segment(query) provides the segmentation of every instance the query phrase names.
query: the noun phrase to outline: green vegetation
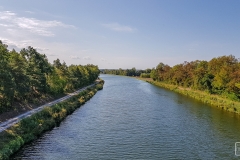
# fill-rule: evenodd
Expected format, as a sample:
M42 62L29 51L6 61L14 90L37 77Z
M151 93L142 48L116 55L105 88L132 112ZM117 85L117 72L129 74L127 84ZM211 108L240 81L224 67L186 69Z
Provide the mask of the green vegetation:
M106 70L102 73L113 74L118 74L130 76L136 75L140 72L142 74L138 74L142 78L149 78L149 76L153 79L152 83L159 86L170 89L175 91L202 101L202 102L210 104L232 112L240 113L240 61L232 55L227 56L223 56L215 58L209 61L202 61L198 60L190 62L185 62L181 64L178 64L172 67L163 63L159 63L156 68L144 70L120 70Z
M140 77L143 78L150 78L150 73L141 73Z
M32 47L22 49L19 53L14 50L10 51L6 48L9 47L0 41L0 113L2 113L13 109L13 102L24 103L34 103L38 99L43 97L47 95L60 95L64 93L70 92L76 89L92 83L96 80L100 72L98 66L92 65L88 65L84 66L80 65L73 65L67 66L65 62L61 63L59 59L55 60L52 65L49 63L46 55L38 53L37 50Z
M47 107L45 108L41 111L29 117L22 120L17 124L5 131L0 133L0 159L8 159L10 155L11 155L21 148L24 144L28 143L34 140L46 131L50 130L56 126L58 126L63 119L87 101L99 90L103 87L104 82L103 79L100 83L93 87L92 87L65 101L57 104L51 107Z
M101 73L106 74L112 74L116 75L131 76L139 76L146 78L148 78L143 76L145 76L150 75L151 69L141 70L136 70L136 68L128 69L125 70L120 68L121 69L106 69Z
M189 89L190 88L185 88L175 85L164 83L165 82L149 81L148 80L146 81L157 86L163 87L187 96L195 99L207 104L218 107L222 109L230 112L234 112L238 114L240 114L240 102L238 101L234 101L230 99L227 99L226 97L201 91L197 90Z
M228 99L236 101L240 101L240 64L239 60L234 57L235 56L229 55L231 56L225 56L214 58L208 62L206 61L199 61L199 60L191 62L185 62L171 67L162 63L159 63L156 68L151 71L151 76L155 81L162 82L179 86L186 88L190 88L190 89L203 91L212 94L220 95Z

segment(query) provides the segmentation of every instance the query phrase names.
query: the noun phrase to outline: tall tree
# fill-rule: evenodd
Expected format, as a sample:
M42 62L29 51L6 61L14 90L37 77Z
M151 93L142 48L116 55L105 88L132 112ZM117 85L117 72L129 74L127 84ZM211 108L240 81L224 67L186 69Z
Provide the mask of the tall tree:
M20 52L27 62L27 75L29 76L30 80L31 94L36 95L43 93L46 93L48 88L46 87L48 87L46 79L46 75L47 75L51 72L51 68L46 56L39 53L32 47L28 47L28 49L22 49Z
M14 83L16 84L15 89L14 97L19 100L24 99L26 96L30 89L29 82L29 78L27 74L27 64L23 57L18 53L14 50L13 49L10 53L9 64L11 68L11 73L13 77Z
M16 85L15 85L12 74L11 75L11 70L10 66L8 62L9 62L9 58L10 56L8 50L7 51L7 46L5 45L0 41L0 109L2 110L8 108L6 107L10 107L12 104L14 96L14 90ZM3 108L4 106L5 108Z

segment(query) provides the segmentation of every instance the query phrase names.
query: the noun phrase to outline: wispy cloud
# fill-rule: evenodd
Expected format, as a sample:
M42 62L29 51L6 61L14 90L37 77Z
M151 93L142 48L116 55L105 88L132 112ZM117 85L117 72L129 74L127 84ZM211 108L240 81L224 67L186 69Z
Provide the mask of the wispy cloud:
M47 53L47 56L58 56L55 54L51 53Z
M74 28L76 27L72 25L68 25L56 20L51 21L39 20L35 18L19 17L16 13L9 11L2 11L4 12L0 12L0 26L7 27L14 27L20 29L26 30L38 35L42 36L46 36L50 37L54 36L54 34L50 29L50 28L61 27L70 28Z
M3 37L0 37L0 41L1 39L3 43L8 45L8 47L11 51L11 49L20 50L23 48L25 48L32 45L33 42L30 40L23 40L17 41L1 38ZM50 50L49 49L49 48L38 47L34 47L38 52L43 53ZM56 56L54 53L54 55L50 53L46 55L52 56Z
M89 52L91 50L89 49L84 49L80 50L80 52Z
M38 47L37 48L36 47L37 51L42 52L50 50L47 48L42 48ZM49 55L50 55L50 54L49 53Z
M12 27L13 25L8 24L4 24L0 23L0 26L5 27Z
M101 25L107 28L115 31L124 32L132 32L136 30L136 29L129 26L121 25L117 23L110 23L106 24L103 24Z
M7 39L5 39L1 37L0 36L0 41L1 39L3 43L8 45L10 49L14 48L17 49L21 49L31 45L31 41L29 40L15 41Z
M83 57L84 60L90 60L92 59L88 56Z
M82 59L80 57L76 56L70 56L71 59Z

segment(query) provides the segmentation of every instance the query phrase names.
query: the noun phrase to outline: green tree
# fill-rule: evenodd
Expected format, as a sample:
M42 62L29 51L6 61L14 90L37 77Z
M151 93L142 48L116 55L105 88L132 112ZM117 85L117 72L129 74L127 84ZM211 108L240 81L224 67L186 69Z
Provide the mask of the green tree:
M39 53L32 47L28 47L28 49L22 49L20 52L20 53L27 63L27 75L29 76L30 82L31 94L35 96L36 96L42 93L46 93L48 89L47 80L46 82L46 77L50 72L51 74L51 68L50 64L49 64L46 56Z
M153 68L151 71L150 76L153 80L157 80L158 77L156 69Z
M234 56L230 55L231 56L224 56L216 58L213 58L209 63L209 73L213 75L214 75L213 81L212 84L214 91L215 92L220 94L226 91L230 91L232 89L230 88L234 86L231 81L233 77L230 77L237 73L238 67L239 62L238 61Z
M9 60L10 56L6 45L4 45L0 40L0 111L7 110L12 104L14 96L14 90L16 85L15 85L12 74L11 73L11 68L9 64Z
M9 64L11 68L11 74L12 74L15 85L15 90L14 97L19 100L22 100L26 98L26 96L30 89L29 82L29 78L27 75L27 66L26 62L22 56L14 50L13 49L10 53Z

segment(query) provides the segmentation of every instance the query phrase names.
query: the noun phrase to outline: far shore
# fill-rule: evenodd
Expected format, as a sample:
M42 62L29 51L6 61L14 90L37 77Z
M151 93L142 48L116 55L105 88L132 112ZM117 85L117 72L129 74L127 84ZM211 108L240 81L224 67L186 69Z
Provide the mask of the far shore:
M169 84L163 82L159 82L155 81L151 78L147 78L135 77L134 78L148 82L159 87L162 87L176 92L187 96L200 101L209 105L214 106L226 111L235 113L240 115L240 102L234 101L224 97L220 95L211 94L204 91L196 90L194 90L190 88L185 88L180 86Z

